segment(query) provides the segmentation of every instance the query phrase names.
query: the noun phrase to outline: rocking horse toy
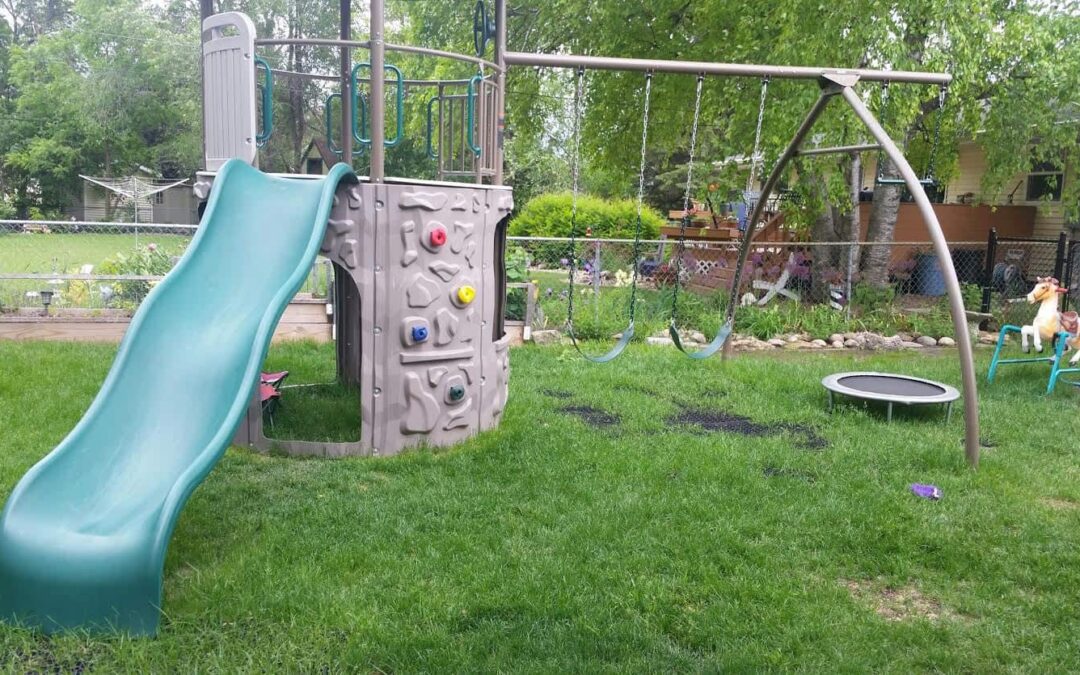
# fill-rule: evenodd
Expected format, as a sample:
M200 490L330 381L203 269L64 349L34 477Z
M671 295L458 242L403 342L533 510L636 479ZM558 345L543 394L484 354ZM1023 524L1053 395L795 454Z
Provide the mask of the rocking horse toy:
M1058 307L1058 295L1067 293L1067 289L1060 286L1058 280L1052 277L1038 277L1036 286L1025 297L1030 304L1040 303L1040 307L1031 325L1021 327L1022 350L1026 353L1030 351L1028 340L1030 335L1036 352L1041 353L1043 349L1042 340L1056 340L1062 332L1066 335L1066 343L1077 352L1070 361L1074 364L1080 357L1080 350L1077 350L1077 325L1080 321L1076 311L1060 313Z
M1051 364L1051 374L1046 393L1052 393L1061 374L1080 371L1075 365L1080 359L1080 317L1075 311L1059 312L1059 295L1068 292L1055 277L1038 277L1036 286L1027 294L1026 299L1030 304L1039 304L1039 308L1031 325L1022 326L1006 325L1001 328L988 374L988 381L992 382L999 364L1047 362ZM1036 353L1042 353L1044 340L1050 341L1053 352L1052 356L1029 358L1001 359L1000 355L1008 335L1013 332L1020 333L1022 352L1029 353L1033 344ZM1074 352L1069 362L1069 367L1063 367L1066 348ZM1069 384L1080 384L1067 380Z

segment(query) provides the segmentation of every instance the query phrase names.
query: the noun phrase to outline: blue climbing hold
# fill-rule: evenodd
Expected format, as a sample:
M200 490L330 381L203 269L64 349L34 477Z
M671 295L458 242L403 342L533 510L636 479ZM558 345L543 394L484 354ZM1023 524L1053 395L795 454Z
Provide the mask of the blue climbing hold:
M417 343L426 341L429 335L427 327L423 326L413 326L411 332L412 340Z

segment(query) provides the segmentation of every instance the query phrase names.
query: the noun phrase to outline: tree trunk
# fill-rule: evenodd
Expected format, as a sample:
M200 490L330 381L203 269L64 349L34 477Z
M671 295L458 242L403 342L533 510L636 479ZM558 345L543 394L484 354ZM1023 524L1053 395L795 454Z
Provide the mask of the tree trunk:
M872 205L870 213L866 240L869 244L862 255L860 272L862 281L878 288L886 287L889 282L889 266L891 250L903 187L899 185L875 185ZM899 178L899 173L892 161L883 157L882 176L886 178Z
M821 205L821 209L811 228L810 239L814 242L838 242L846 227L845 221L837 208L828 202L828 189L824 178L817 176L807 176L807 180L811 183L810 188L815 194L813 201ZM829 286L836 279L841 249L836 246L817 246L812 248L811 276L808 301L816 303L829 301Z
M849 169L847 177L851 190L851 210L848 214L847 221L847 230L844 236L851 244L848 249L844 266L844 271L846 288L845 293L850 301L851 287L856 283L860 260L860 247L858 243L861 239L861 204L860 197L862 182L862 173L861 154L853 153L850 158Z
M26 182L20 181L16 188L14 204L16 209L16 219L21 220L25 220L29 219L30 202Z

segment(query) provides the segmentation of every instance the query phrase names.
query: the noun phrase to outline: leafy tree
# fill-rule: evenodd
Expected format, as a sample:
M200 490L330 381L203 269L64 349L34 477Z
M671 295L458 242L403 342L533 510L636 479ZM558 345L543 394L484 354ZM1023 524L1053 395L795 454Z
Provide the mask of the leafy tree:
M945 179L954 168L958 139L974 136L987 152L990 167L983 190L992 195L1012 173L1028 169L1033 158L1075 167L1078 150L1076 126L1059 124L1078 88L1080 28L1074 4L992 0L932 0L916 3L852 0L828 3L787 0L768 4L707 0L656 0L646 3L521 0L511 5L510 49L712 61L744 62L951 71L955 77L946 109L939 109L937 87L893 85L888 110L879 110L894 138L907 148L919 172L928 169L932 134L940 116L943 144L936 161L936 174ZM634 187L644 79L641 74L598 72L589 75L585 135L591 172L611 192L630 193ZM749 153L757 114L758 83L750 79L708 79L705 86L699 156L711 161ZM663 175L676 169L688 143L693 100L693 76L658 75L654 78L650 146L656 174ZM763 130L767 158L776 158L818 92L806 82L773 81ZM519 68L510 71L508 114L516 136L541 135L552 114L539 94L545 76L540 70ZM452 28L464 25L463 9L455 3L408 3L418 26L433 28L430 35L461 46L463 39ZM822 145L867 140L869 136L842 104L834 104L816 128ZM870 232L871 240L891 241L901 189L877 186ZM842 157L802 165L826 182L827 202L842 207L848 201ZM864 276L879 283L885 280L887 251L870 250L863 262ZM1064 197L1070 213L1076 216L1080 193L1075 184ZM861 85L865 99L879 109L877 87ZM678 191L651 192L653 198L671 199ZM574 91L567 76L561 92L565 98ZM894 176L896 168L885 165L885 174ZM1035 157L1028 150L1037 138Z
M79 173L125 174L147 167L167 177L186 177L198 167L201 153L198 90L198 61L191 48L198 38L176 33L176 26L135 0L76 0L69 25L49 34L38 34L34 42L11 50L10 83L16 92L9 115L8 141L3 145L2 172L22 218L32 206L58 208L79 188Z
M647 3L573 0L516 0L510 4L509 48L522 51L565 52L695 60L949 70L956 76L945 111L939 110L937 88L894 85L887 110L878 110L921 172L928 167L932 133L940 118L943 142L935 173L945 178L954 170L957 139L974 136L986 150L990 167L983 190L993 194L1009 176L1038 160L1077 166L1077 126L1058 123L1068 114L1080 82L1079 20L1072 4L1006 0L928 0L921 2L838 0L823 10L819 2L784 0L764 5L730 0L651 0ZM59 205L78 184L77 173L121 173L147 166L166 175L185 176L200 165L197 3L192 0L0 0L0 131L0 189L25 213L30 206ZM569 132L573 99L573 72L516 67L508 73L507 177L517 186L519 205L533 194L569 188ZM636 189L644 78L640 73L592 72L587 78L583 134L583 189L605 197L631 196ZM705 82L694 193L700 199L708 183L739 190L746 180L745 166L720 161L749 154L758 113L759 83L752 79L710 78ZM658 74L654 77L646 177L648 202L662 210L680 206L693 104L694 76ZM299 171L311 138L323 137L322 105L335 83L280 77L275 81L275 134L260 155L263 169ZM472 2L388 1L388 40L472 53ZM333 0L221 0L217 9L247 11L263 36L330 37L337 35L338 3ZM767 164L775 159L818 92L811 83L776 80L770 84L763 139ZM412 87L406 98L406 142L387 153L388 172L434 178L435 166L424 151L425 105L433 92ZM804 203L847 209L846 158L805 161L793 188L823 196ZM335 75L339 69L336 49L267 46L259 51L278 69ZM475 72L473 65L394 52L388 57L414 79L467 78ZM819 143L857 142L869 138L843 106L835 104L818 125ZM870 237L881 242L891 239L899 188L877 187ZM866 277L883 280L882 257L872 250L863 262ZM1064 200L1073 218L1080 203L1080 184L1070 182ZM876 110L881 107L877 87L864 84L859 89ZM353 33L364 40L366 17L358 2ZM364 50L355 50L354 63L366 59ZM366 155L354 161L363 172Z
M70 0L0 0L0 16L8 26L8 30L16 44L28 44L60 27L70 18L71 4Z
M312 137L323 137L323 103L327 95L338 89L334 86L306 79L279 75L274 78L274 133L260 152L260 167L267 171L302 172L305 152ZM337 37L339 29L338 18L339 3L335 0L222 0L218 5L218 11L243 11L252 18L259 35L292 38L314 37L327 38ZM317 73L337 75L339 68L338 51L333 49L290 45L282 47L259 47L259 53L276 69L302 73ZM355 52L354 63L363 60L363 52ZM359 14L360 3L354 3Z

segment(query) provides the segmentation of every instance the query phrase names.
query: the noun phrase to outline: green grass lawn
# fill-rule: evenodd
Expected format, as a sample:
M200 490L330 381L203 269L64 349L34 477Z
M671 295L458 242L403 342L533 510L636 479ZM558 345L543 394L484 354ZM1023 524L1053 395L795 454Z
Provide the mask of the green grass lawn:
M267 438L329 441L334 442L354 442L360 440L360 411L358 393L355 389L336 381L336 365L334 353L327 346L311 342L298 342L276 348L270 353L264 366L264 372L289 371L280 402L272 417L272 424L264 423L264 432Z
M96 267L119 254L129 254L138 247L154 243L169 255L181 255L191 240L189 236L151 232L138 235L87 232L83 233L22 233L0 234L0 272L13 273L75 273L84 265L90 264Z
M115 261L118 254L129 256L138 249L153 243L168 256L181 256L191 241L191 236L153 232L134 233L69 232L65 233L0 233L0 273L26 273L39 274L62 273L79 273L84 265L92 265L94 274L106 273L100 267L107 261ZM37 297L26 298L26 293L48 289L60 292L55 301L57 307L99 308L103 306L98 292L100 284L95 282L71 281L55 284L40 280L0 280L0 309L23 306L40 307ZM320 257L300 292L325 296L327 287L324 259ZM117 302L113 306L124 307L123 303ZM117 282L103 282L112 286Z
M50 672L262 671L283 672L802 670L813 672L1068 671L1080 665L1080 471L1077 460L1077 393L1066 387L1053 397L1042 396L1046 370L1014 367L981 392L983 435L991 444L977 473L963 464L961 415L946 426L939 411L899 413L890 426L878 411L850 405L829 416L819 378L842 369L893 370L958 383L956 359L907 354L873 356L809 353L694 362L669 349L634 347L614 364L591 366L561 348L514 349L510 401L501 427L452 449L378 459L298 460L231 450L191 499L180 520L167 557L163 625L157 640L70 635L47 638L0 626L0 670ZM0 496L65 435L86 408L109 367L113 347L0 342ZM333 349L300 344L275 348L270 365L294 370L294 382L325 381ZM669 422L690 409L788 426L774 434L747 436ZM918 499L907 490L911 482L935 483L945 491L940 503ZM565 408L587 406L606 414L611 426L596 428ZM286 396L286 410L326 411L317 398L304 403ZM806 447L813 433L828 442L824 448Z

